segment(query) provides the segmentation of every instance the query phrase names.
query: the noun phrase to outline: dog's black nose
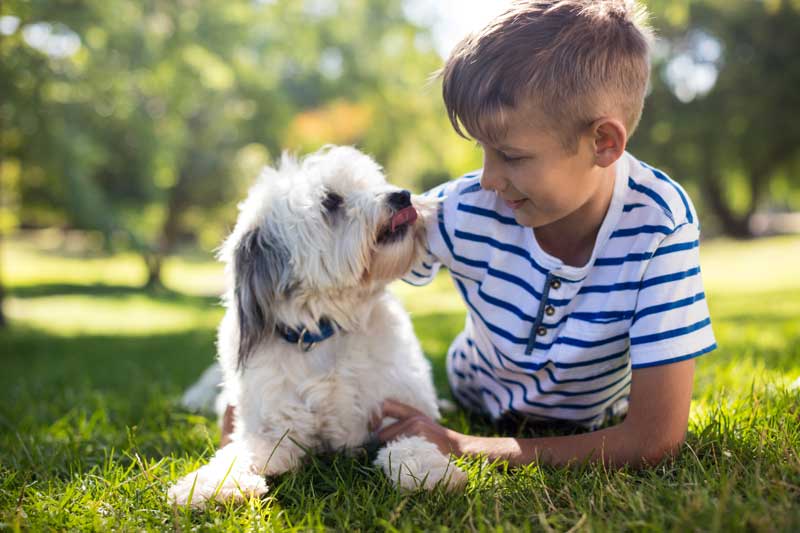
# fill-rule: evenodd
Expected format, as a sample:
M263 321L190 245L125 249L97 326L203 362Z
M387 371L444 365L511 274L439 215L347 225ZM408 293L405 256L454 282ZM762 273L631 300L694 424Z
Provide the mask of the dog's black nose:
M388 203L393 209L398 210L405 208L411 205L410 192L405 190L394 192L389 194L387 200Z

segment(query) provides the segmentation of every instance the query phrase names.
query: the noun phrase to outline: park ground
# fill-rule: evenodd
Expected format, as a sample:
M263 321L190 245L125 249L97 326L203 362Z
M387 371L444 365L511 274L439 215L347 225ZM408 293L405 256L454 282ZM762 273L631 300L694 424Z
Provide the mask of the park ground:
M598 464L561 468L531 466L515 470L474 460L463 463L471 478L464 493L399 493L365 457L315 456L298 472L273 479L265 499L195 511L169 506L164 496L169 483L197 466L211 454L220 435L214 420L179 409L180 394L214 358L214 330L220 318L221 267L205 255L185 254L171 258L163 271L167 290L146 293L139 290L147 273L136 256L89 253L81 236L44 232L4 239L0 253L9 325L0 335L0 530L188 530L491 531L618 531L623 530L800 531L800 389L793 387L800 374L800 237L778 237L747 242L718 240L702 244L702 269L719 349L698 360L688 439L677 457L647 470L609 470ZM432 361L439 394L448 396L443 362L448 344L463 324L464 309L446 276L427 287L392 286L410 311L423 347ZM489 425L456 412L445 417L445 423L460 431L493 434Z

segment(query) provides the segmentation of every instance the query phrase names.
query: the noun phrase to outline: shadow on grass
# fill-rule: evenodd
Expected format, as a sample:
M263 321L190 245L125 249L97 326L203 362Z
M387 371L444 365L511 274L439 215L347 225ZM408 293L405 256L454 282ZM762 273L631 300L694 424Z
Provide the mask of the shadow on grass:
M53 229L20 231L13 235L7 237L8 242L15 247L32 251L36 254L45 258L50 257L61 259L65 258L79 260L114 259L120 253L126 253L130 255L133 261L140 261L143 266L146 262L142 255L124 246L120 247L116 246L111 250L104 246L102 238L89 232L74 231L64 232L58 232ZM175 258L187 263L204 264L214 261L215 254L214 250L206 250L197 246L185 245L179 247L170 254L164 257L165 262Z
M215 330L210 328L142 335L97 335L63 336L41 329L15 325L0 333L0 355L4 369L0 376L0 432L39 433L47 439L52 426L73 428L90 427L96 416L107 417L110 443L117 446L128 438L125 433L139 428L138 446L143 455L158 457L174 453L196 456L206 450L210 431L214 431L214 420L183 413L176 404L181 394L215 358ZM760 315L757 311L734 308L717 323L735 331L718 339L721 348L701 361L710 380L717 369L751 357L768 369L786 373L797 369L800 358L800 332L794 315L778 312ZM434 313L414 313L413 322L424 349L431 360L435 383L440 396L450 396L445 367L446 352L451 341L463 328L464 312ZM15 297L30 298L53 294L87 294L100 298L140 293L132 287L100 285L50 285L39 287L19 287L14 289ZM445 422L456 430L487 435L502 433L515 434L513 430L499 429L480 417L458 411L445 416ZM215 300L176 294L164 297L180 299L190 305L207 305ZM522 428L517 436L534 436L551 428ZM763 340L768 332L781 341L771 345ZM734 338L744 328L754 332Z
M188 385L194 382L215 357L215 330L210 328L142 335L94 335L64 336L36 328L14 325L0 334L0 351L4 369L0 376L0 402L15 406L14 391L22 387L34 394L33 401L47 401L49 395L67 389L74 390L83 389L122 397L135 404L141 400L142 394L155 387L177 398ZM732 315L718 323L752 325L755 333L738 338L717 338L721 348L701 361L703 365L715 366L739 360L744 357L755 357L765 368L785 372L796 370L800 359L800 332L794 316L777 313L773 316ZM463 328L464 314L459 312L444 313L418 313L413 316L414 326L432 366L436 387L441 396L450 396L445 364L447 350L452 340ZM17 297L33 297L58 293L87 294L100 297L139 293L129 287L97 285L87 287L72 285L52 285L43 287L17 288L13 291ZM213 303L214 299L186 296L176 293L165 298L180 298L191 304L206 305ZM764 332L780 330L779 343L771 345L763 341Z
M55 386L72 386L79 384L93 389L125 394L133 391L142 383L159 383L169 388L181 389L193 381L215 357L214 329L200 329L147 335L98 335L60 336L41 329L14 325L10 329L0 332L0 349L2 353L4 370L0 376L4 391L22 382L45 389Z
M177 402L185 388L196 380L215 357L215 330L210 328L142 335L59 335L44 329L12 323L12 327L0 332L0 352L4 368L0 376L0 434L0 443L11 447L15 441L25 442L27 447L71 457L88 457L93 462L103 461L102 448L128 449L128 439L134 439L140 455L156 458L171 455L198 457L217 442L214 418L191 415L180 408ZM52 286L15 288L15 297L31 298L55 294L86 294L100 299L139 292L129 287L107 286L50 285ZM418 317L427 336L446 347L463 322L462 315L432 314ZM432 365L439 391L448 391L443 352L432 357ZM14 452L14 462L29 466L36 462L18 453ZM179 296L190 302L208 305L209 299ZM94 451L88 450L84 446L95 446Z
M48 433L50 425L87 426L94 416L109 418L115 444L125 441L124 432L136 427L149 429L139 438L151 443L142 449L143 454L158 456L175 452L197 455L207 443L187 435L176 442L170 433L178 425L186 434L199 430L205 437L215 421L183 413L177 403L184 389L196 380L215 357L215 329L207 328L142 335L89 335L65 336L43 329L12 323L11 327L0 332L0 352L4 369L0 376L0 431L10 433ZM13 290L16 297L31 298L56 294L84 294L101 299L140 292L130 287L101 285L49 285L36 287L18 287ZM441 325L437 334L443 347L448 344L461 317L434 314L420 317L429 336ZM443 352L431 360L439 391L447 391ZM208 305L213 299L170 295L193 305Z
M89 296L98 298L142 295L157 301L208 307L220 303L220 298L213 296L203 296L191 295L165 288L149 289L142 287L123 285L111 285L99 283L93 284L43 284L9 287L7 290L9 295L19 298L34 298L56 296Z
M189 450L198 455L211 439L216 442L215 423L212 419L183 412L177 403L181 394L215 358L214 329L201 329L141 336L104 335L60 336L35 328L15 326L0 333L0 350L4 369L0 376L0 448L7 447L9 461L35 468L37 453L77 458L100 465L109 451L134 448L143 456L159 458L172 453Z

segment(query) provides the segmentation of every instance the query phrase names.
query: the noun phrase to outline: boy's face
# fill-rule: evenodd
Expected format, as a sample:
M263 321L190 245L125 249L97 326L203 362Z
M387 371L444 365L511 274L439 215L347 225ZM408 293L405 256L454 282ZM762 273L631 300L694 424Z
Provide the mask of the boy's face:
M595 164L593 137L584 134L579 138L577 150L572 154L564 148L559 138L555 133L536 126L537 121L530 119L531 114L516 110L509 110L505 123L507 127L505 136L495 144L478 140L484 152L484 164L481 187L493 191L511 208L518 223L527 227L537 228L562 220L572 214L578 214L582 207L586 207L610 191L604 178L608 174Z

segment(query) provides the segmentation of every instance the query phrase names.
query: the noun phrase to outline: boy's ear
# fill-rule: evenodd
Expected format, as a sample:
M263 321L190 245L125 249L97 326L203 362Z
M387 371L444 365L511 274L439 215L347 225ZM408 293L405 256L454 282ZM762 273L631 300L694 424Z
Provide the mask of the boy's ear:
M592 125L591 129L594 143L593 146L594 150L595 162L598 166L605 168L611 165L621 157L625 150L627 142L627 131L623 123L616 119L607 117L596 120Z

